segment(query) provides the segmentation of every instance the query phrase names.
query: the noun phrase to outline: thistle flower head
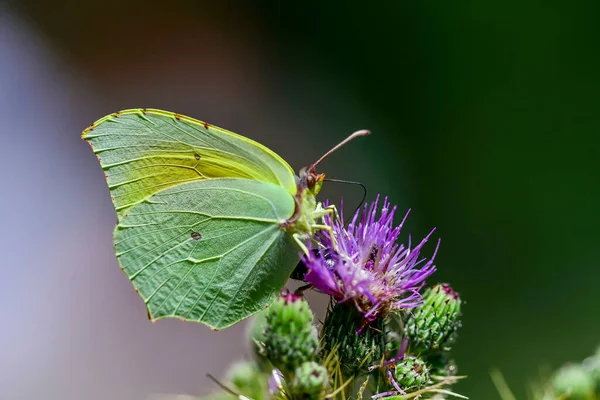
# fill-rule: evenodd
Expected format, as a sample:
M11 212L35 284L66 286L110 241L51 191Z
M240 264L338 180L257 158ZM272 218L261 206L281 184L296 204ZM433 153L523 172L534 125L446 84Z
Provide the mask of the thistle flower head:
M392 224L397 207L390 207L389 201L385 197L381 213L377 216L379 197L371 205L365 204L363 210L358 210L347 227L343 222L343 217L337 218L325 217L324 222L332 231L332 235L325 233L318 237L319 247L314 253L304 256L303 261L309 270L304 279L317 289L341 302L353 301L368 323L392 310L414 308L423 301L419 292L424 284L425 279L435 271L434 259L436 250L429 260L421 257L420 253L433 231L414 247L409 243L407 247L397 242L406 217L398 227Z
M338 303L329 309L323 325L321 346L326 356L332 352L336 354L336 358L339 362L342 373L347 376L353 376L360 373L368 373L372 366L379 364L385 355L386 337L384 320L378 319L365 328L363 317L351 303Z

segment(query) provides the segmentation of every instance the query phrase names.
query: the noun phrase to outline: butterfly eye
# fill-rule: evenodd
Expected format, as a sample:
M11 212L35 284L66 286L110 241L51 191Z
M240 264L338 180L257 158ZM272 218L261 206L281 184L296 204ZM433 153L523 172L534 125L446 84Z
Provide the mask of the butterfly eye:
M310 174L308 175L307 176L307 186L310 188L314 187L315 183L316 183L315 176L311 174Z

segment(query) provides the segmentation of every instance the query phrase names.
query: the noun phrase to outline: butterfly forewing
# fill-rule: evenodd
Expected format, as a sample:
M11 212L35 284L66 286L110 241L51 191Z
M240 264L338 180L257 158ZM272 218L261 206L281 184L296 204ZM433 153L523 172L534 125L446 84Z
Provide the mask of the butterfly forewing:
M291 195L296 193L293 171L289 165L274 152L254 141L204 122L170 112L150 109L133 109L112 114L96 122L85 130L82 137L89 142L97 156L105 173L114 205L120 219L126 210L161 190L193 181L225 177L242 178L272 183L281 187Z

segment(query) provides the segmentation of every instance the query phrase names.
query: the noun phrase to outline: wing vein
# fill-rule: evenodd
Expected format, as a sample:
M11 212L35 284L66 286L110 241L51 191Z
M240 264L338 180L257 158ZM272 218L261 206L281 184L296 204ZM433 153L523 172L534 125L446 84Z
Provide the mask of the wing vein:
M217 273L220 269L221 266L221 262L219 262L214 270L209 282L205 286L205 288L192 307L188 310L188 317L195 308L202 298L214 280L217 275ZM242 245L255 238L263 234L269 230L269 226L261 231L237 245L229 251L224 254L223 257L238 248ZM202 315L199 319L200 321L206 314L207 310L205 310Z

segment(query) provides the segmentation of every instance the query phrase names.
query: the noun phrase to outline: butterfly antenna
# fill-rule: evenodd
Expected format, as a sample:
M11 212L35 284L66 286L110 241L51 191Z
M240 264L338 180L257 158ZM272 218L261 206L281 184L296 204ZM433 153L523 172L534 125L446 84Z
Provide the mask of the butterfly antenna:
M372 133L368 130L364 129L363 130L359 130L353 133L341 142L326 153L311 166L309 170L314 171L318 164L319 164L325 159L332 153L350 141L358 137L368 136Z
M363 190L363 195L361 201L350 216L349 218L353 218L351 217L361 208L365 201L368 193L366 186L360 182L351 181L335 179L327 178L325 178L324 181L336 183L340 183L349 184L360 186ZM346 223L349 221L345 221Z

